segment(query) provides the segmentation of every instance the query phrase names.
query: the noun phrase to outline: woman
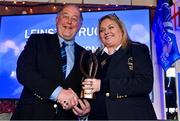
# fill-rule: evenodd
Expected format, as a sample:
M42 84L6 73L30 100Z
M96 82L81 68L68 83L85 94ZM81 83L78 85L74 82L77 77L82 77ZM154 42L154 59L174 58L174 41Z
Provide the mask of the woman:
M150 120L156 119L156 115L153 108L151 101L148 94L152 91L153 83L153 69L148 47L146 45L131 41L125 28L121 20L114 14L110 14L102 17L99 21L99 33L100 39L104 45L104 49L98 54L99 67L96 79L92 79L88 78L83 83L83 88L84 90L88 89L92 89L91 93L95 93L96 96L94 100L91 101L91 105L92 109L91 113L89 116L90 119L131 119L135 120L140 119L152 119Z

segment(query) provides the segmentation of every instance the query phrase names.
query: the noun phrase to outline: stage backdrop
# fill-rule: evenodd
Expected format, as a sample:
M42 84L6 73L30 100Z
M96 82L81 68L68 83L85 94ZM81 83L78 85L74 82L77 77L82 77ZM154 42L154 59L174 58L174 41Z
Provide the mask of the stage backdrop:
M41 14L36 15L27 15L5 16L1 16L0 19L0 99L18 99L21 93L23 87L18 82L16 78L16 62L19 55L23 49L26 42L30 35L34 33L48 33L52 34L56 32L55 21L56 14ZM116 13L125 24L129 34L132 40L147 44L150 49L150 28L149 9L137 9L135 10L130 10L108 11L85 12L83 14L84 19L82 27L76 37L76 42L80 45L87 49L96 50L101 44L98 38L97 25L99 18L107 14Z

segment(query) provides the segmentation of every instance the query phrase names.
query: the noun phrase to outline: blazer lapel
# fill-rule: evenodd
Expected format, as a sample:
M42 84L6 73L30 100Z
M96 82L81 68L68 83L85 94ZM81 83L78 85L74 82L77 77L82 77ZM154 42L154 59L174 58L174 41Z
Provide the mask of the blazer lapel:
M48 40L49 44L48 42L49 46L48 51L50 55L51 59L52 57L52 61L54 61L55 65L54 63L55 67L54 65L54 71L58 73L57 75L58 79L61 79L61 74L62 72L60 68L61 66L60 65L61 61L60 56L60 46L58 37L57 32L55 35L54 33L51 37L47 38L50 40Z
M130 47L122 48L122 47L112 55L112 58L109 64L108 71L107 69L107 74L105 75L109 75L107 76L111 75L111 71L114 70L114 65L118 64L119 60L128 52L128 48Z
M60 54L60 47L59 40L57 34L53 34L55 35L52 35L52 37L50 37L48 42L50 42L48 44L50 45L49 48L50 46L49 51L52 52L53 55L55 53L54 57L55 55L56 59L58 58L59 60Z
M73 74L77 72L79 71L77 71L79 68L79 60L81 55L82 49L83 51L82 46L81 48L78 44L74 43L75 51L74 49L75 53L75 56L74 65L72 69L66 79L67 79L72 77L72 73Z
M75 64L78 65L79 65L79 59L81 55L81 53L82 51L80 46L75 43Z

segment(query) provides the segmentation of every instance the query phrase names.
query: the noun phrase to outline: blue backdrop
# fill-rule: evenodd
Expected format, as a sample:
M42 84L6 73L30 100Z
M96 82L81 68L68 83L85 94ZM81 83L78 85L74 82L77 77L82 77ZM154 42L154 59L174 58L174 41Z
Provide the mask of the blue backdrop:
M50 33L52 34L56 32L55 21L56 14L42 14L40 15L27 15L5 16L1 16L0 21L0 98L19 98L21 92L23 87L20 85L16 79L16 71L15 73L16 66L16 62L19 55L23 49L26 42L29 37L32 33ZM98 35L97 28L98 19L103 16L110 13L116 13L125 24L129 34L132 40L147 44L150 49L150 28L149 9L137 9L136 10L132 10L110 11L87 12L85 12L83 14L84 19L82 27L76 37L76 42L80 45L87 49L91 49L94 50L98 48L101 44L98 38L97 33Z

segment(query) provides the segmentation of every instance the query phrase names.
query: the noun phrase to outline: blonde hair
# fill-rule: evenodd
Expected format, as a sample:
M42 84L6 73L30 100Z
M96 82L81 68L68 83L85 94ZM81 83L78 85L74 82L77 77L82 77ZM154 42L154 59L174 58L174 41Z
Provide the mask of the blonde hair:
M99 30L99 34L100 32L100 26L103 20L108 19L109 19L117 23L122 32L122 41L121 45L124 49L130 41L130 38L124 24L117 16L114 12L113 14L109 14L104 16L101 18L100 18L98 26Z

